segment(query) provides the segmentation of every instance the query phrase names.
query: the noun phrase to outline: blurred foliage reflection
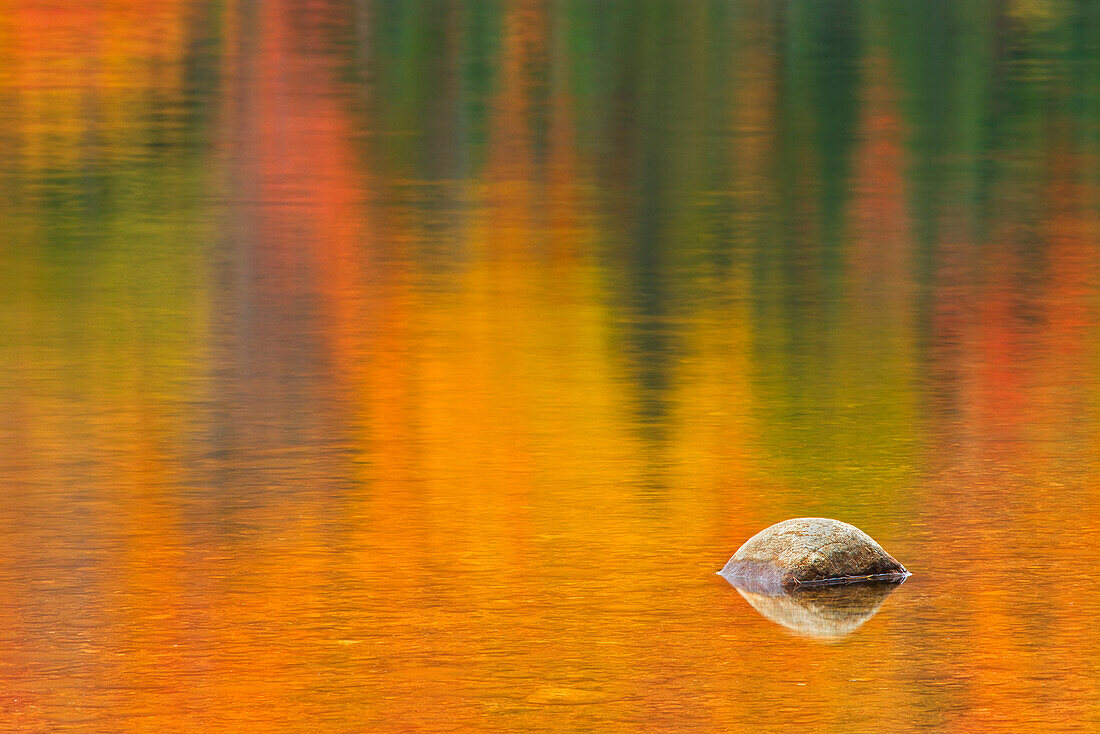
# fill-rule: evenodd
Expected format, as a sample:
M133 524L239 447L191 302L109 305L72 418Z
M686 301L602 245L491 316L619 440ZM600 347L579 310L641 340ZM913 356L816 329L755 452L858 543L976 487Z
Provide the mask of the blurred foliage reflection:
M9 731L78 731L841 731L1083 731L1100 717L1097 585L1081 562L1097 542L1098 321L1100 5L1088 0L716 1L164 0L91 4L25 0L0 5L0 228L0 492L0 715ZM916 573L870 622L832 647L784 635L711 575L745 538L774 521L797 515L831 515L864 527Z

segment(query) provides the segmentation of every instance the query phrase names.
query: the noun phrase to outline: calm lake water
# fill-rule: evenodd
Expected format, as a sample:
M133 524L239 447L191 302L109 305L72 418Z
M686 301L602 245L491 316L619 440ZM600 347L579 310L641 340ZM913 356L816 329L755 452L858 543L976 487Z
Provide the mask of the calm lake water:
M1100 579L1094 566L1100 531L1100 7L1091 0L730 2L131 0L92 4L21 0L0 5L0 685L0 727L6 732L1043 732L1100 730ZM866 530L915 574L852 632L824 639L770 621L714 573L748 537L774 522L797 516L833 516Z

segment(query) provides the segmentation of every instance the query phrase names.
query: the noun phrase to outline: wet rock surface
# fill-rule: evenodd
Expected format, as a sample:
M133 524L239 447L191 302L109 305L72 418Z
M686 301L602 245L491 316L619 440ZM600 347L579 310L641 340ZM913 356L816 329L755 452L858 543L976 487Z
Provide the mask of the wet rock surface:
M850 524L826 518L796 518L769 527L749 539L718 573L734 586L750 592L775 594L806 586L823 586L871 582L900 582L909 576L908 570L867 534Z

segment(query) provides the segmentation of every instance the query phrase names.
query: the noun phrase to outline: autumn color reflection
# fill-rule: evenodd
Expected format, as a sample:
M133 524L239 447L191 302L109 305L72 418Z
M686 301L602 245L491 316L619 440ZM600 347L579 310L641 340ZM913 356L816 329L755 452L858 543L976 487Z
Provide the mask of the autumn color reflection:
M1089 2L549 2L159 1L88 6L23 1L0 7L0 371L0 529L0 714L10 732L79 731L818 731L1047 731L1089 729L1100 714L1097 584L1082 561L1096 542L1098 269L1097 12ZM713 577L713 567L755 528L806 514L854 521L912 561L916 576L838 644L824 646L783 633Z

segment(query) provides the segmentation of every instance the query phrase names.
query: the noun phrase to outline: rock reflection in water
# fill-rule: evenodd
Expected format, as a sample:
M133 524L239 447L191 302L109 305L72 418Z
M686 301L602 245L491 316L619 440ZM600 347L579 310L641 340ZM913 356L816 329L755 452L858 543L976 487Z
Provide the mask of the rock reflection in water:
M750 605L765 617L803 636L826 640L838 640L853 632L876 614L886 599L903 582L873 582L834 586L806 586L779 593L761 593L735 587Z

